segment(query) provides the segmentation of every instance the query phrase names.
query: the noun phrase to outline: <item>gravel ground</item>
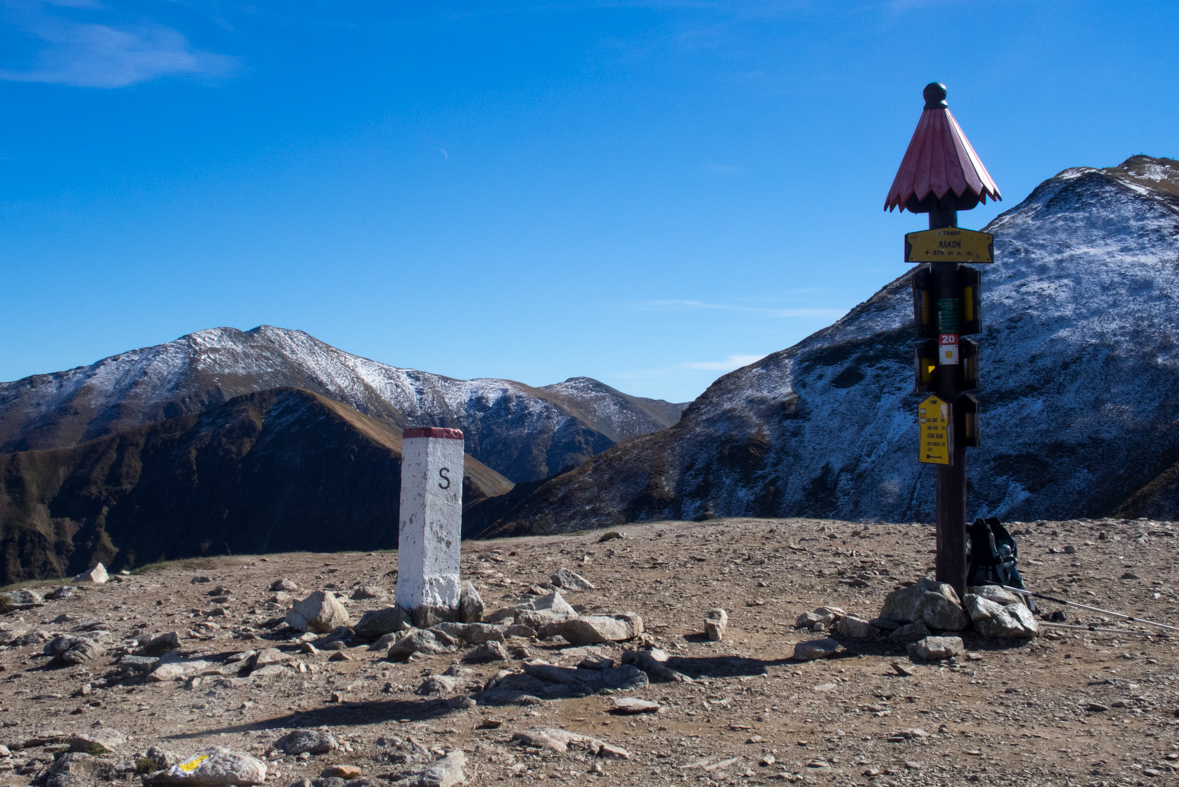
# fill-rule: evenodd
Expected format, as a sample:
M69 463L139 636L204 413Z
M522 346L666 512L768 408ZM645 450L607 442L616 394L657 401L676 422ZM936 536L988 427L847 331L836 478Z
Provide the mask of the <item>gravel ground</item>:
M360 586L393 593L396 554L296 554L180 561L102 585L79 584L79 594L0 617L0 741L12 751L0 759L0 785L30 783L52 763L63 736L114 729L129 738L109 759L130 765L152 745L185 756L214 744L265 758L271 782L284 785L319 776L330 765L354 765L367 779L390 781L457 748L466 753L465 784L550 780L612 784L775 782L851 785L1130 785L1179 783L1175 640L1162 635L1045 628L1037 640L1001 642L964 634L968 655L950 662L918 663L886 639L842 640L843 650L829 660L792 662L793 644L824 635L793 628L798 614L828 604L869 619L899 583L933 573L933 532L927 525L732 519L698 523L666 522L620 528L623 538L599 543L601 532L463 543L463 568L493 612L564 566L588 578L598 589L564 594L589 613L637 611L646 623L646 646L660 647L692 682L659 682L625 694L659 702L657 714L611 715L618 694L603 693L524 706L489 707L462 700L502 669L519 669L521 660L464 666L461 652L399 662L363 647L305 653L299 633L272 624L289 603L267 588L278 578L296 582L295 600L314 590L332 590L346 601ZM1021 544L1020 569L1032 590L1169 624L1179 624L1174 525L1150 520L1008 523ZM121 672L114 664L138 635L177 630L181 657L206 659L213 667L201 677L155 682ZM565 753L522 746L512 735L535 727L562 728L626 749L629 759L600 757L573 745ZM506 642L513 655L573 667L588 654L616 659L642 641L579 649L549 641ZM59 633L94 638L102 654L75 666L53 666L42 650ZM329 731L340 745L330 753L292 758L272 745L290 730ZM272 646L292 656L270 674L239 677L233 654ZM1042 602L1043 613L1065 609L1066 624L1107 629L1135 628L1113 616ZM458 686L439 697L414 693L425 679L458 665ZM705 613L715 606L729 612L728 632L720 643L703 637ZM347 600L352 620L391 599Z

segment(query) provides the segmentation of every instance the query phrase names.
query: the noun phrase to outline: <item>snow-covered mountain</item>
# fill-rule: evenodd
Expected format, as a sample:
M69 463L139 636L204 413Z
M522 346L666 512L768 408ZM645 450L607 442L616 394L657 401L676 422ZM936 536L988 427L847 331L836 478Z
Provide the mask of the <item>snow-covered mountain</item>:
M1179 481L1179 162L1136 155L1115 169L1072 168L1041 184L1028 198L985 228L995 234L996 263L984 266L981 359L982 447L968 450L969 515L1028 519L1097 516L1118 510L1125 516L1149 501L1154 516L1175 515ZM833 325L789 348L720 378L686 410L677 426L618 446L573 471L516 494L511 510L482 531L486 533L550 532L625 521L743 515L814 516L900 521L933 521L934 469L917 461L916 405L922 396L913 393L911 272L905 273ZM923 216L896 231L915 230Z
M208 409L240 395L281 387L301 388L338 401L398 426L427 425L462 428L466 436L466 452L514 481L535 480L577 463L623 440L673 425L685 406L628 396L585 377L540 389L501 379L457 380L420 371L394 367L346 353L301 331L262 326L249 331L221 328L199 331L168 343L116 355L85 367L0 384L0 452L61 448L120 431Z

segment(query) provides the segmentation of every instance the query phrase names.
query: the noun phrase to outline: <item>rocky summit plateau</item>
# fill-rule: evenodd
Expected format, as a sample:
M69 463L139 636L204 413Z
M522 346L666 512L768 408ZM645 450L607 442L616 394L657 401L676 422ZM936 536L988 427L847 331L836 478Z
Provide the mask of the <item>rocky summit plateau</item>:
M1163 785L1179 779L1179 652L1170 633L1101 613L1041 600L1034 632L1014 637L972 627L929 580L934 540L929 526L802 519L722 519L703 523L664 522L570 535L464 543L462 578L471 583L468 621L415 630L390 608L397 554L358 552L205 558L162 564L104 582L41 583L8 593L0 623L0 784L63 787L152 784L392 787L396 785L779 783L850 785ZM1176 526L1158 521L1105 519L1013 522L1027 584L1052 596L1157 621L1179 621L1179 572L1172 558Z

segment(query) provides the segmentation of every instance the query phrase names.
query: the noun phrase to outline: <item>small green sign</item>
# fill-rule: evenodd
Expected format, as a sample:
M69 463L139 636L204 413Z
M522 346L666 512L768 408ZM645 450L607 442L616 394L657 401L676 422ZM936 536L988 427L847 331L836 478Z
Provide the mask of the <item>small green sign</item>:
M959 332L959 301L955 298L946 298L942 299L938 299L936 304L937 312L938 333L950 333L955 334Z

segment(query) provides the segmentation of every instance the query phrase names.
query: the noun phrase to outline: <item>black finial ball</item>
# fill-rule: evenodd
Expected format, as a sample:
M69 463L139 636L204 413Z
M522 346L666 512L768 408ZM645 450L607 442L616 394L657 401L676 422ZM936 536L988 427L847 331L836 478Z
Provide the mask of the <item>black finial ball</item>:
M949 107L946 102L947 90L943 83L929 83L924 89L923 94L925 101L925 109L940 109Z

